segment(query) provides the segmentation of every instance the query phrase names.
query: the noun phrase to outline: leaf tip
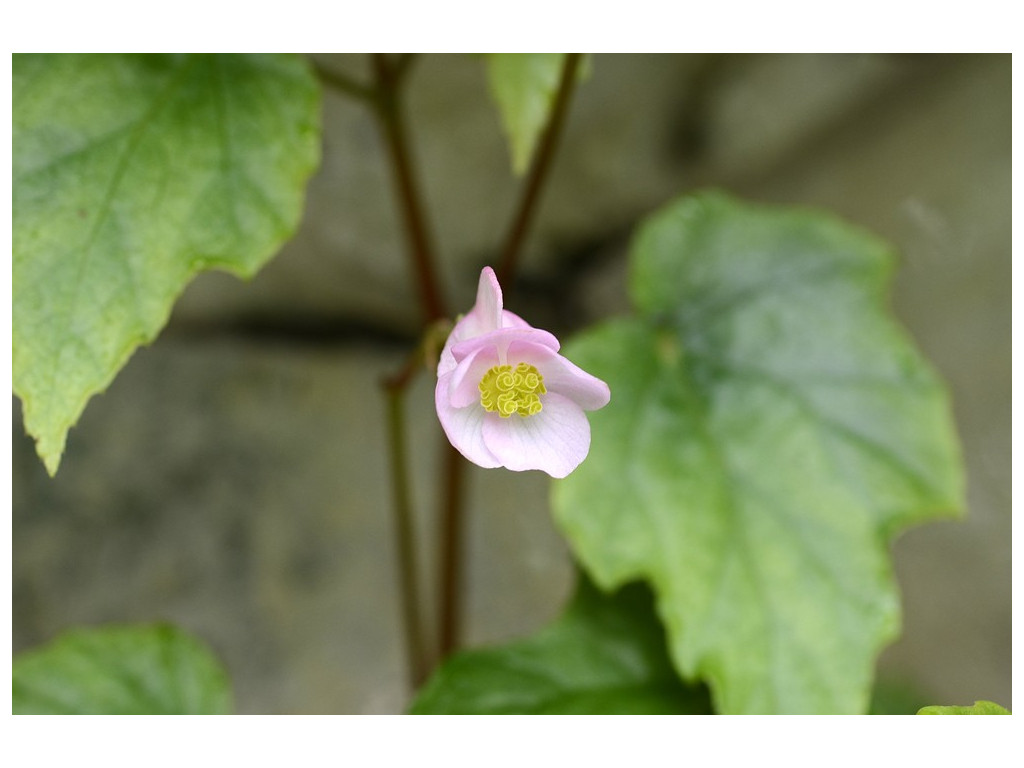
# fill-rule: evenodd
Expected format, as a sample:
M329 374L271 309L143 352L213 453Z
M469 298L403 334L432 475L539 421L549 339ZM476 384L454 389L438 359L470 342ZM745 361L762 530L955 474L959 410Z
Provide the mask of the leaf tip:
M40 454L40 458L42 459L44 466L50 478L54 478L59 468L62 452L56 452L58 453Z
M55 477L61 461L66 444L67 434L70 425L66 425L55 428L37 427L32 408L24 396L15 391L15 395L22 400L22 416L25 432L34 441L36 453L51 478Z

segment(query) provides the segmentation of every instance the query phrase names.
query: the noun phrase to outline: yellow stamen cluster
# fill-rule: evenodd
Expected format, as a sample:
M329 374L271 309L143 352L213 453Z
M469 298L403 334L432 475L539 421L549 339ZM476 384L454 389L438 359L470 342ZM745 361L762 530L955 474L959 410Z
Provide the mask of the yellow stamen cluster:
M479 384L481 405L488 411L497 412L503 419L517 413L523 417L534 415L542 411L542 404L538 396L547 392L542 377L535 366L521 362L514 368L510 365L497 365L488 370Z

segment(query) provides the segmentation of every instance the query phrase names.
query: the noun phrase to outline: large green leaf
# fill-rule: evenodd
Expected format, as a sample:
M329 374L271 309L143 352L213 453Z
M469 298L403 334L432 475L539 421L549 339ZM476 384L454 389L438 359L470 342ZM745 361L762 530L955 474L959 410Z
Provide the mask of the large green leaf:
M866 712L876 654L899 630L899 605L886 542L902 526L960 510L963 491L962 471L947 396L940 382L884 310L893 258L884 243L833 218L808 211L743 205L721 194L707 194L674 202L645 222L632 245L631 293L639 315L601 325L566 348L570 358L611 385L611 405L591 415L592 445L588 461L554 488L555 515L579 559L604 589L642 577L653 584L669 634L672 658L684 677L709 682L719 712Z
M319 159L319 90L303 59L288 55L14 55L13 68L13 389L23 402L25 423L50 474L56 473L67 435L92 395L104 390L137 346L150 342L167 321L173 302L196 272L214 267L250 277L294 231L301 214L305 183Z
M63 634L46 646L14 656L13 665L13 714L228 714L231 709L231 693L226 673L221 665L199 641L170 625L118 626L72 630Z
M510 146L513 169L518 175L525 171L537 142L548 121L566 53L499 53L486 55L488 78L492 94L499 108Z
M560 619L530 638L499 647L461 652L446 662L427 683L410 710L415 714L710 714L710 701L705 687L683 685L671 667L665 644L664 630L654 614L650 591L641 584L629 585L612 596L604 595L582 577L574 600Z
M973 706L928 706L920 709L917 714L922 715L1007 715L1011 714L1007 709L990 701L980 700L975 702Z

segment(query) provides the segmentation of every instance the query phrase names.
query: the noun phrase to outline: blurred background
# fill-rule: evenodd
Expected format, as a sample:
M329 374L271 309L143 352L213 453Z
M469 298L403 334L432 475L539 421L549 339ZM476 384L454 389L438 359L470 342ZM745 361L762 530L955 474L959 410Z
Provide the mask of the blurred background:
M323 164L309 185L305 217L296 238L249 284L223 274L203 274L186 290L159 340L137 352L106 393L92 400L70 438L58 476L48 478L21 423L20 401L13 401L13 644L15 652L43 643L68 626L170 619L213 646L233 676L237 708L241 713L392 713L407 705L380 377L399 369L416 338L420 318L377 126L363 105L328 87L323 102ZM628 240L637 220L678 194L710 185L752 200L825 207L891 241L902 256L892 298L893 310L949 385L968 473L968 513L963 521L931 524L902 534L892 547L904 602L904 635L879 659L879 679L928 703L963 704L986 698L1011 708L1011 58L1007 55L636 55L594 55L589 78L579 86L509 309L561 335L627 309L625 282ZM462 55L422 55L416 63L407 91L412 140L450 306L466 311L472 304L480 266L494 262L520 188L479 59ZM466 644L498 642L533 632L558 614L574 585L570 555L549 518L547 475L471 468L467 475ZM441 437L433 409L433 377L423 374L407 396L415 500L430 573ZM315 55L320 67L364 79L370 64L362 55Z

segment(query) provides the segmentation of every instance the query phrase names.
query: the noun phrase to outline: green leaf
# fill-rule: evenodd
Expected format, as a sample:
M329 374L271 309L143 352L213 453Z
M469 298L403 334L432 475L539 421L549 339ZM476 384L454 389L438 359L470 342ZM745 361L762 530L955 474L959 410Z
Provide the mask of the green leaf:
M606 323L566 347L566 356L611 385L611 405L590 415L593 443L587 462L553 488L554 514L581 562L604 589L643 577L654 585L676 667L685 678L708 681L718 710L727 713L866 712L876 654L899 630L899 606L886 541L901 527L960 510L964 481L947 396L938 379L884 310L893 258L884 243L825 214L742 204L721 194L706 194L670 203L643 224L632 246L631 293L639 315Z
M462 652L452 657L434 674L411 707L411 714L710 714L710 701L705 688L682 685L671 666L665 646L664 631L653 612L652 596L643 584L629 585L611 597L600 592L582 576L575 597L563 617L532 637L500 647Z
M229 681L222 666L202 643L172 625L158 624L142 626L112 626L68 631L47 645L15 656L13 666L13 714L228 714L232 708Z
M923 708L918 711L917 715L1011 715L1009 711L1001 706L990 701L980 700L975 702L973 706L928 706Z
M509 140L514 173L522 174L526 169L538 140L547 123L559 82L566 53L500 53L486 55L488 78L492 94L500 110L505 131Z
M928 699L906 682L897 682L882 679L876 681L871 697L869 714L876 715L911 715L917 712Z
M291 55L14 55L13 59L13 390L23 401L25 423L50 474L56 473L69 428L77 421L89 397L104 390L137 346L151 342L166 322L174 301L197 271L218 268L249 278L268 260L299 223L306 181L319 160L319 90L306 61Z

